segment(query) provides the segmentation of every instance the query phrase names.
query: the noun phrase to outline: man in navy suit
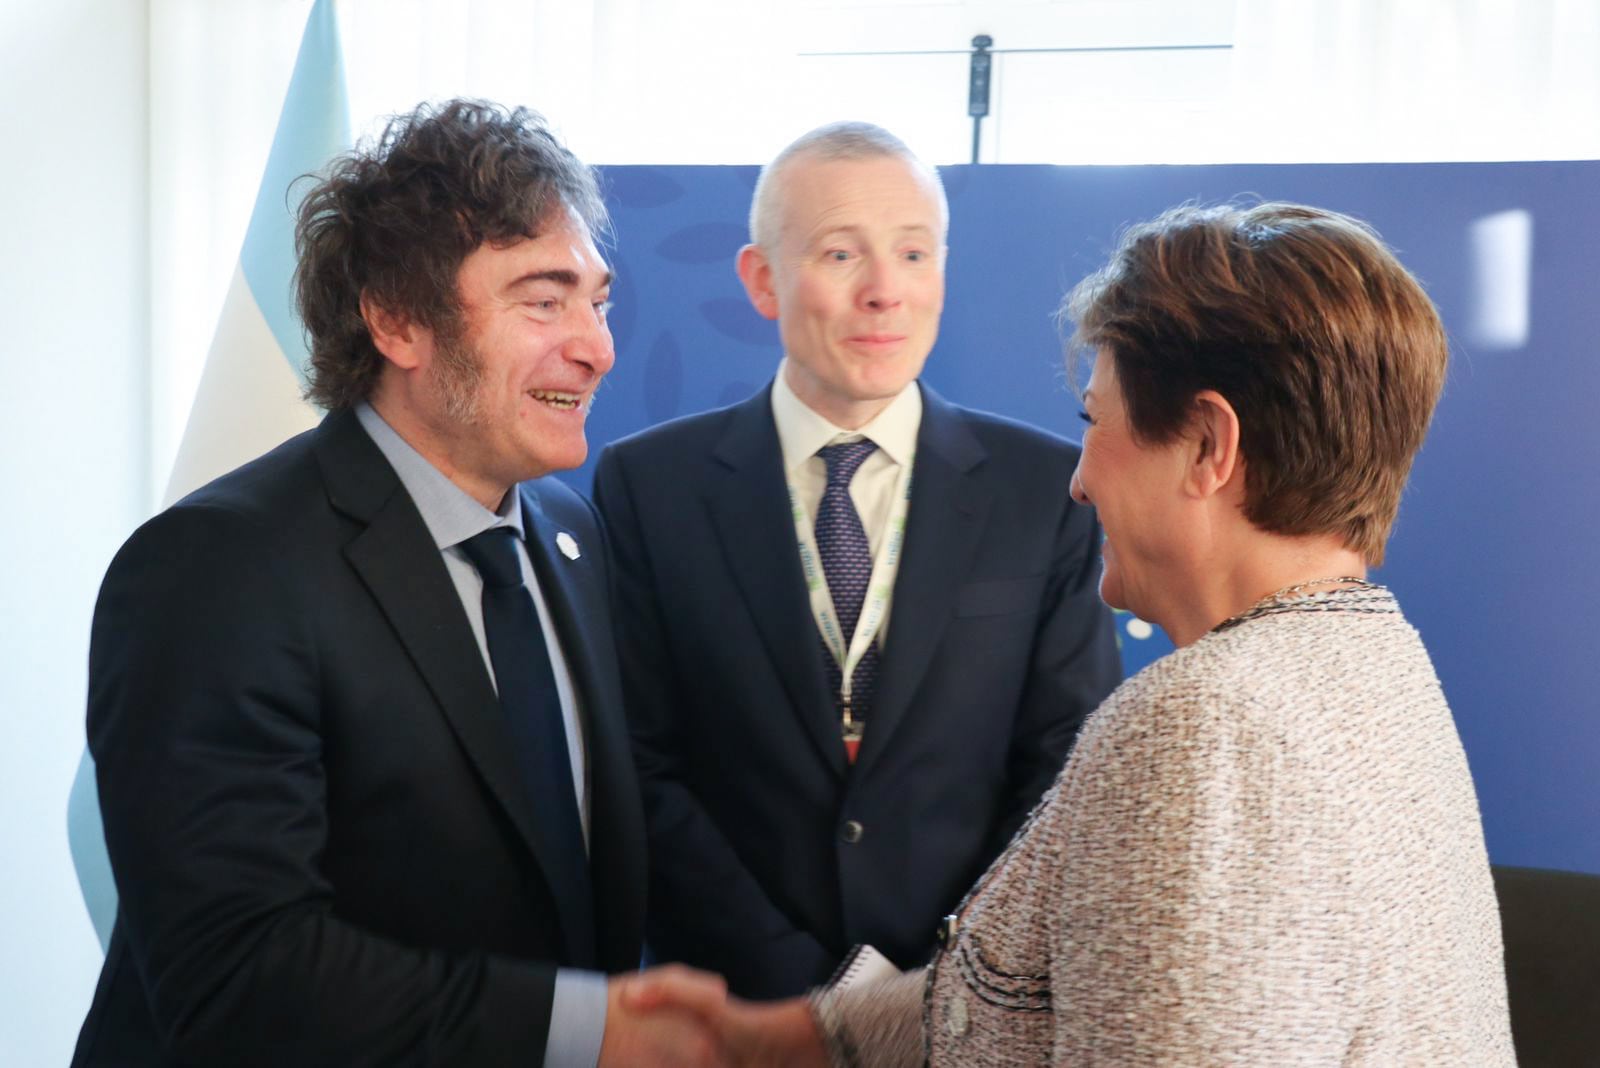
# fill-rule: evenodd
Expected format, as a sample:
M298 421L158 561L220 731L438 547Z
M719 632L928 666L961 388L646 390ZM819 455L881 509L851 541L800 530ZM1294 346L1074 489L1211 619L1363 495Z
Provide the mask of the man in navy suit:
M397 118L373 147L338 160L305 200L298 231L298 299L313 351L312 397L331 411L320 426L203 488L144 525L119 552L104 581L92 632L88 725L120 911L74 1065L481 1066L695 1064L716 1054L715 1043L685 1016L632 1012L618 995L641 956L645 841L610 628L606 547L591 507L547 474L583 463L586 407L614 357L605 315L611 275L592 238L605 216L593 177L529 112L460 100ZM709 1009L721 987L679 975L677 982Z
M1009 420L956 407L916 381L938 333L948 211L939 178L887 130L855 123L820 128L794 142L761 172L737 271L757 312L777 322L785 356L770 387L737 406L669 422L606 448L594 487L616 554L618 647L648 823L651 875L647 941L654 956L723 972L734 992L751 997L790 996L826 979L853 943L871 942L905 968L926 960L939 922L1014 833L1060 768L1082 720L1121 677L1110 617L1096 595L1098 528L1091 511L1072 503L1066 490L1079 453L1069 442Z

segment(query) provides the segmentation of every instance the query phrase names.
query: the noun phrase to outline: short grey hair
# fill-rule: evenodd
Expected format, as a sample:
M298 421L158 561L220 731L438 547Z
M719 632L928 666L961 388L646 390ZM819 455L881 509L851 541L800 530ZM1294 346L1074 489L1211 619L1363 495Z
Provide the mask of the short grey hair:
M937 171L919 158L901 139L882 127L861 121L842 121L821 126L802 135L786 147L762 169L756 183L749 216L750 243L769 251L779 236L783 173L790 164L801 158L818 161L862 160L888 157L902 159L927 178L935 192L940 214L940 241L948 231L949 210L945 191Z

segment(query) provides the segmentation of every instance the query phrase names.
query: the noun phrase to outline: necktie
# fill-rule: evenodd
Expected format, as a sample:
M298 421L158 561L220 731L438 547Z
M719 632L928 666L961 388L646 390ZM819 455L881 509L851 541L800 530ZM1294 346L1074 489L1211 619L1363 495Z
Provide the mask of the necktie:
M870 580L872 561L868 539L848 489L858 468L877 447L870 439L823 447L819 452L827 467L826 483L816 517L814 532L821 564L846 648L855 632ZM872 701L878 670L877 642L866 650L852 676L850 719L858 728L864 723ZM836 696L841 690L842 672L830 651L825 656L830 683ZM847 732L846 747L849 760L854 761L860 733L852 740Z
M523 785L550 856L544 858L546 876L560 904L564 932L575 963L584 964L593 960L595 938L591 884L562 711L545 641L532 597L524 582L513 528L501 526L483 532L459 544L483 579L482 609L485 631L501 706Z

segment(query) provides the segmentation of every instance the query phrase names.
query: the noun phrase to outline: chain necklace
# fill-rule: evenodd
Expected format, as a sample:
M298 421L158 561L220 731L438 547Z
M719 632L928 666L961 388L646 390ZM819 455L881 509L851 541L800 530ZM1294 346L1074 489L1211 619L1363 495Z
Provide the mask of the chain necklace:
M1347 585L1349 589L1335 590L1328 593L1353 593L1370 594L1387 592L1385 587L1357 576L1337 576L1305 581L1287 586L1267 594L1246 610L1224 620L1212 628L1212 633L1228 630L1244 622L1265 615L1288 611L1318 611L1339 610L1347 606L1325 600L1304 599L1304 604L1288 605L1285 600L1305 590L1318 586L1338 584Z

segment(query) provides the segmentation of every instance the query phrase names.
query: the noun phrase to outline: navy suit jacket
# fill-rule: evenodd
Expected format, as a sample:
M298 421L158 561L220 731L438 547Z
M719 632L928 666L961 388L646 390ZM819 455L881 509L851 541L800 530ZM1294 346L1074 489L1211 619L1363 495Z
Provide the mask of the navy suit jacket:
M120 909L95 999L82 1029L74 1065L538 1065L544 1053L556 967L636 968L643 935L644 834L610 632L605 545L590 505L552 479L521 486L529 550L581 697L590 768L591 848L597 939L592 952L569 946L546 861L545 829L521 790L497 699L455 587L412 499L352 413L344 412L197 492L147 523L119 551L100 590L91 641L88 727ZM573 562L552 550L557 531L574 535L584 554Z
M730 408L673 421L611 445L599 460L594 489L616 556L618 646L650 837L651 876L647 939L653 956L717 970L745 997L785 997L823 980L853 943L871 942L902 966L920 965L931 951L938 921L1003 847L1062 766L1080 723L1122 676L1110 616L1097 595L1099 530L1091 511L1070 502L1068 488L1078 449L1066 441L1012 421L954 407L925 387L907 532L875 699L856 764L849 766L800 567L769 390Z

